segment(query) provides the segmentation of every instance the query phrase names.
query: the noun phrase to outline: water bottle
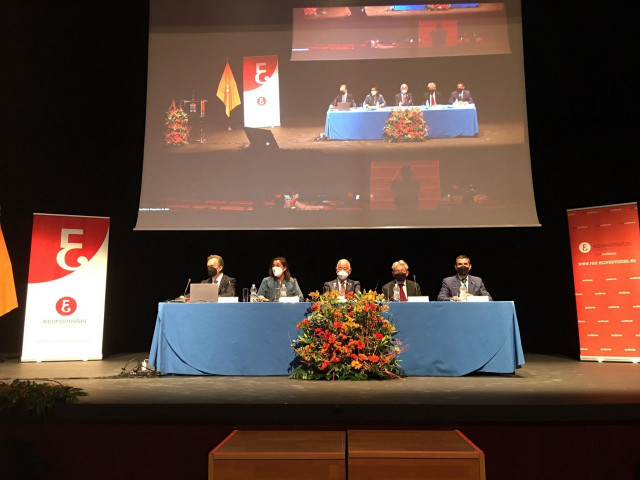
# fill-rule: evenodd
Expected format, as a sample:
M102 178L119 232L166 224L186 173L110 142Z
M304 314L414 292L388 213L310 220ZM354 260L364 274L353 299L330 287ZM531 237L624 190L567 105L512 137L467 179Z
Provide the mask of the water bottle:
M284 282L285 281L281 282L279 292L279 298L286 297L287 295L287 293L286 286Z
M465 285L463 284L461 284L459 290L459 301L466 301L467 290Z
M398 284L397 283L394 285L393 292L393 301L400 301L400 288Z
M254 283L252 286L250 290L250 302L257 302L258 300L257 289Z

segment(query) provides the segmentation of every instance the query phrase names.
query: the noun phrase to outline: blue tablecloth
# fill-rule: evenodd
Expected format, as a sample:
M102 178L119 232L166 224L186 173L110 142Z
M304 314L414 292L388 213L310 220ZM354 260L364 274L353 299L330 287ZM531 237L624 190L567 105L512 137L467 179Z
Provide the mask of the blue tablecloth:
M383 109L375 110L356 109L348 111L329 110L326 115L325 134L331 140L378 140L382 139L385 122L394 107L387 107ZM458 106L444 105L430 108L422 108L424 117L429 128L428 137L433 138L451 138L461 136L475 136L479 131L476 108L472 105Z
M160 303L149 359L151 364L164 373L195 375L289 375L294 356L290 343L297 335L296 323L303 319L309 304L248 303L226 304L203 303L197 304ZM444 302L424 303L393 303L390 309L392 323L396 321L397 337L409 348L399 356L408 375L425 376L461 376L472 372L513 373L524 361L515 309L513 302L464 303Z

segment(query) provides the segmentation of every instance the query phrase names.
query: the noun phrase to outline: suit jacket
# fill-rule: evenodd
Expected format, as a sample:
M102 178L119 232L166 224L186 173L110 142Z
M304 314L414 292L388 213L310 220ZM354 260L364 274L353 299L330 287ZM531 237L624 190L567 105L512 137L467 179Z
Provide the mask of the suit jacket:
M351 292L356 293L361 291L361 286L359 281L353 280L347 277L345 288L345 294ZM332 281L324 282L323 290L336 291L340 290L339 284L340 280L336 278Z
M410 280L405 280L407 296L422 296L419 284ZM382 292L384 295L386 300L393 300L393 288L397 281L394 280L382 286Z
M441 91L436 90L436 104L439 105L445 104L445 103L440 92ZM431 92L427 91L423 96L423 106L430 98Z
M407 92L405 95L405 102L401 104L401 93L397 93L395 96L395 105L398 106L412 106L413 104L413 97L411 92Z
M441 289L437 297L437 301L448 301L450 298L458 295L459 290L461 283L459 276L456 273L456 275L449 277L443 279ZM468 275L467 280L468 293L469 293L475 296L488 296L490 301L492 300L491 296L485 287L481 278L476 276Z
M451 94L449 100L449 104L453 104L456 100L458 101L462 101L470 103L474 103L474 99L473 101L470 91L466 89L465 88L462 92L462 99L460 99L460 95L458 91L456 90L451 92Z
M236 279L228 276L226 274L222 274L220 281L220 285L218 291L218 297L235 297L235 291ZM212 277L208 277L208 278L200 282L202 283L212 283Z
M352 94L347 92L346 101L351 103L351 107L357 107L357 105ZM339 103L342 102L342 95L340 94L336 96L336 97L332 103L333 106L335 106Z

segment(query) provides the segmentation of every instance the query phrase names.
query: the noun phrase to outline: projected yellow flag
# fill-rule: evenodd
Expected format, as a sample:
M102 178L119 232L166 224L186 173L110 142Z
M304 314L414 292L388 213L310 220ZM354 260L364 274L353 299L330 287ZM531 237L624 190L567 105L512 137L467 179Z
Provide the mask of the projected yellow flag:
M232 110L241 104L240 98L236 82L228 62L228 60L218 87L217 96L225 105L226 109L226 115L229 117Z
M13 272L5 241L0 226L0 316L4 315L18 306L14 281Z

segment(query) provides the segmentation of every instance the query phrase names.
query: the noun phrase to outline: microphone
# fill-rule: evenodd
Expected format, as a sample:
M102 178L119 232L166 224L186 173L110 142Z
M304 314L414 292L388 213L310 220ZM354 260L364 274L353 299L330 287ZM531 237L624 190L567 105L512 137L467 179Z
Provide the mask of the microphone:
M378 293L377 292L377 288L379 284L379 279L378 279L374 289L374 292Z
M416 283L417 285L416 276L414 273L413 277L414 283Z
M184 292L183 297L186 297L187 291L188 290L191 283L191 278L189 278Z

